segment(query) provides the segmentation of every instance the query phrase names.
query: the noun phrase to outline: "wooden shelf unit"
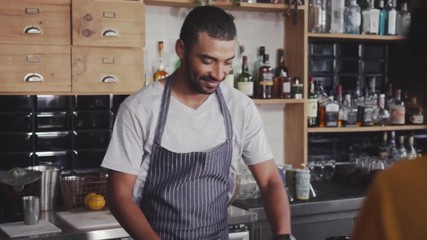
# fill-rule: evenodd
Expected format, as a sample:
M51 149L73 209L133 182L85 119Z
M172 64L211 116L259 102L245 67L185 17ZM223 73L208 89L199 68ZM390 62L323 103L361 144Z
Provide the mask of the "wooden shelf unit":
M401 36L384 36L376 35L354 34L339 34L319 33L308 33L308 36L309 40L347 40L368 41L378 41L382 42L391 41L401 41L405 39L405 37Z
M308 133L331 133L352 132L371 132L392 131L401 131L422 130L427 130L427 125L404 125L402 126L395 125L391 126L381 126L349 127L324 127L308 128Z

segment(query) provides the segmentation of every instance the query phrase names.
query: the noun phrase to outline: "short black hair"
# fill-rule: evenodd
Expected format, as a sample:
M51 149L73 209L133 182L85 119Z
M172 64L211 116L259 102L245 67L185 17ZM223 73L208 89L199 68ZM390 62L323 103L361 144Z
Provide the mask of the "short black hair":
M210 37L221 40L231 40L235 39L237 33L236 28L233 17L220 8L212 6L200 6L193 9L187 16L182 26L180 34L180 38L184 43L186 47L190 48L197 42L199 33L206 32Z

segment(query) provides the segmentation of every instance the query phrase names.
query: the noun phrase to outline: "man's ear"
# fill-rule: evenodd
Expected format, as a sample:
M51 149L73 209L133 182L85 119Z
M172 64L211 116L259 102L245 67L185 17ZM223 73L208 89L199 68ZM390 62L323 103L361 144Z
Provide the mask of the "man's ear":
M176 53L180 59L183 59L185 54L185 46L184 42L180 39L179 39L176 41L175 48Z

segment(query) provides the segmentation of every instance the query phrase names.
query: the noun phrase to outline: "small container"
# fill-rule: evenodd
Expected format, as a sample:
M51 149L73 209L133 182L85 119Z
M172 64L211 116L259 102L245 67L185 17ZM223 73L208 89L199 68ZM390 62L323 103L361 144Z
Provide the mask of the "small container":
M303 84L301 84L299 79L296 76L294 79L294 84L293 82L291 90L292 94L292 97L295 99L302 99L303 97Z
M24 222L27 225L31 225L38 224L40 216L40 198L36 196L24 196L22 199L23 208Z
M295 188L296 192L296 198L299 200L308 200L310 195L310 171L307 169L299 169L296 173L296 184Z

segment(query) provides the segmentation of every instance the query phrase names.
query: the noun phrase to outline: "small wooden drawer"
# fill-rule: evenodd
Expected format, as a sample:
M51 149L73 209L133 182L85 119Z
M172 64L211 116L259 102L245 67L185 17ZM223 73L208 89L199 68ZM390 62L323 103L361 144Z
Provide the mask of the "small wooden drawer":
M78 46L105 46L128 47L143 47L145 44L145 12L144 4L138 1L88 0L73 0L72 11L72 23L73 45Z
M71 41L70 24L70 0L11 0L1 0L0 15L0 43L25 44L58 45L70 45Z
M72 88L73 92L84 93L132 93L144 86L143 59L143 50L140 48L86 47L80 47L72 46Z
M0 92L71 92L71 71L70 46L47 46L25 45L0 45Z

